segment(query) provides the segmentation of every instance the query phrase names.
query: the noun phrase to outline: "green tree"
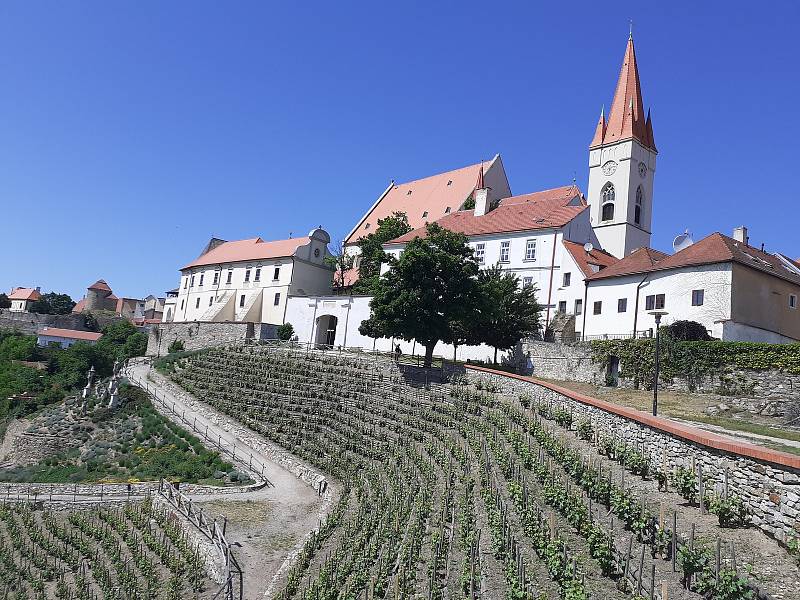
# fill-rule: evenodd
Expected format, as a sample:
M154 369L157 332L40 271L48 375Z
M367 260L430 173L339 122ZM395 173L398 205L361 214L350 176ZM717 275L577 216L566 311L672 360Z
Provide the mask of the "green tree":
M425 368L430 367L436 342L452 340L456 323L466 323L474 312L476 283L478 267L465 235L447 230L434 223L427 225L426 237L417 237L407 244L399 259L390 258L391 269L377 281L374 297L370 304L372 315L358 327L361 334L373 337L397 337L408 341L417 340L425 347Z
M383 248L383 244L404 234L411 230L406 214L402 212L395 212L384 219L379 219L377 223L377 229L372 233L360 239L358 243L360 249L359 270L359 278L354 287L354 292L362 294L374 294L380 277L381 263L388 261Z
M522 338L533 334L539 329L542 309L536 299L536 288L531 285L520 287L518 277L512 273L504 272L498 265L481 271L478 277L479 299L479 306L473 332L473 342L482 342L494 348L494 357L493 362L497 364L497 349L510 349Z
M329 257L326 257L326 264L334 268L333 281L333 288L335 293L340 294L348 287L347 283L347 272L353 268L355 263L355 254L347 252L344 241L339 241Z
M70 314L76 303L72 299L68 294L61 294L54 292L49 292L42 295L40 299L31 303L29 310L34 313L61 315Z
M11 302L8 296L4 293L0 293L0 309L6 309L11 307Z
M184 345L181 340L175 339L168 347L168 354L178 353L184 351Z
M287 341L291 339L295 332L293 327L291 323L287 322L278 327L276 331L279 340L283 341Z

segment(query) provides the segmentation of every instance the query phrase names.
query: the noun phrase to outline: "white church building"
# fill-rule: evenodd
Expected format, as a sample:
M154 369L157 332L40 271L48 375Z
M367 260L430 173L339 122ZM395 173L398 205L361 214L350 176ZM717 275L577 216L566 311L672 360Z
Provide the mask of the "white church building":
M716 232L692 245L689 240L670 255L650 248L657 152L650 113L645 111L633 41L629 38L610 111L602 111L589 147L589 182L586 196L575 184L531 193L513 195L501 157L405 183L391 182L355 225L344 241L347 252L359 254L358 241L377 229L378 221L400 211L406 215L412 231L385 244L385 251L398 256L409 241L426 233L425 225L432 222L466 235L481 266L498 265L519 277L520 285L535 285L546 324L558 313L574 317L577 339L652 335L655 310L666 312L663 323L689 319L704 324L710 333L720 339L786 343L800 340L800 261L751 247L744 227L729 237ZM369 296L332 295L332 270L327 263L329 235L317 228L307 238L265 242L259 238L230 242L213 239L201 255L182 269L179 287L168 295L164 321L241 321L277 324L291 322L300 342L391 351L398 342L405 353L422 352L413 341L366 338L358 332L359 324L370 316ZM457 359L489 359L494 351L485 347L458 347ZM434 353L452 358L453 348L440 343ZM351 284L358 276L358 259L346 278Z

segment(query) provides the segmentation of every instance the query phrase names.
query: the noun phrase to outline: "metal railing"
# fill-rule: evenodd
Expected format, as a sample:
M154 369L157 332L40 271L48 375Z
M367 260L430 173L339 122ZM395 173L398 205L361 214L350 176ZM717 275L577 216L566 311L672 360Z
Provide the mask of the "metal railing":
M590 335L584 335L580 336L580 341L603 340L637 339L646 339L654 337L654 331L651 329L633 332L619 333L609 333Z
M207 424L204 428L197 427L197 417L187 419L185 409L180 412L176 410L176 403L168 401L158 395L158 389L146 381L133 378L128 370L125 371L126 377L146 392L153 402L163 407L171 413L175 418L185 425L222 454L230 456L233 461L241 465L246 465L250 472L261 477L266 487L276 487L265 475L266 464L254 457L252 452L237 451L236 444L232 443L229 447L223 443L221 434L216 437L209 435L209 428Z
M216 520L205 515L201 508L194 506L193 501L182 493L172 484L162 479L159 483L158 493L177 511L183 516L198 530L210 540L212 544L219 553L223 564L223 577L222 586L212 599L239 600L243 599L243 572L225 536L227 523L225 516L221 527Z

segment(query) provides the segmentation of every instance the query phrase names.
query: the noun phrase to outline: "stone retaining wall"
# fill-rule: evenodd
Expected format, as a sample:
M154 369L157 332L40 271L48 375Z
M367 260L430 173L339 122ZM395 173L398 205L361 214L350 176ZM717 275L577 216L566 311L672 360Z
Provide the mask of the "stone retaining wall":
M602 384L605 378L604 370L591 360L591 351L587 344L568 344L528 340L524 340L522 346L524 354L528 355L532 366L532 375L542 378L566 381L573 381L597 384Z
M624 407L585 396L548 383L478 367L468 367L467 374L469 380L488 379L501 385L503 393L514 396L524 393L539 401L551 402L572 412L575 420L589 419L601 436L612 436L627 444L640 448L649 456L652 464L661 465L666 461L668 472L679 466L690 467L693 460L702 470L703 476L717 491L721 491L727 469L729 492L740 496L753 513L752 522L759 528L783 542L791 537L800 535L800 457L733 440Z
M155 325L151 327L148 338L147 356L162 356L167 354L169 345L178 340L182 342L185 350L195 350L228 344L242 342L247 339L255 339L264 340L277 338L276 325L264 323L214 322L175 322Z

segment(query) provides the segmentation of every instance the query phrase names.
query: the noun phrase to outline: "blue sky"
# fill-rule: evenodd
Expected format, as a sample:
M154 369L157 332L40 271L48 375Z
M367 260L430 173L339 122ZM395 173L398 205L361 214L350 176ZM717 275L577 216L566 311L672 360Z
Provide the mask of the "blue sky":
M744 224L750 227L751 243L800 257L796 141L800 138L798 50L795 40L800 11L796 3L776 2L757 10L747 2L661 3L275 2L143 2L3 3L0 9L0 190L2 209L0 288L32 284L81 296L86 285L103 276L119 295L143 296L175 287L180 266L196 256L210 237L279 239L323 225L337 238L343 237L391 179L411 180L502 154L514 194L577 182L586 190L588 147L601 105L610 104L632 18L645 103L652 111L659 161L654 194L654 247L668 250L673 237L687 227L698 237Z

